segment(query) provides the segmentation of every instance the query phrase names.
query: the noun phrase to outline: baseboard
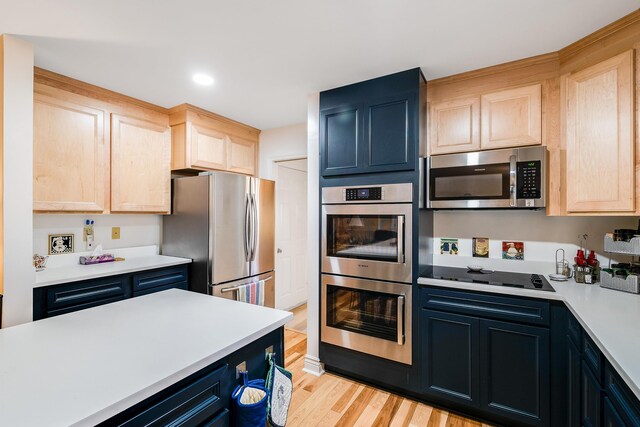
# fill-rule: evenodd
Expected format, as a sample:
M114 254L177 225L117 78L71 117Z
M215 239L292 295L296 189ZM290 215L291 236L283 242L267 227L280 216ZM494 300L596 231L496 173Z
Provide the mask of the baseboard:
M323 365L318 358L307 354L305 355L303 371L312 375L316 376L320 376L325 373Z

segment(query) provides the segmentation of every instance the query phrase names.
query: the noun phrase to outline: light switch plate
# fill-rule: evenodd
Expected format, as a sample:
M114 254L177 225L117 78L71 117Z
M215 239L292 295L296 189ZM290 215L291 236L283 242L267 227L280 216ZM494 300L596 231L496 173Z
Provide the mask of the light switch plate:
M120 239L120 227L112 227L112 239Z
M236 366L236 379L239 379L242 372L247 372L246 361L244 361L242 362Z

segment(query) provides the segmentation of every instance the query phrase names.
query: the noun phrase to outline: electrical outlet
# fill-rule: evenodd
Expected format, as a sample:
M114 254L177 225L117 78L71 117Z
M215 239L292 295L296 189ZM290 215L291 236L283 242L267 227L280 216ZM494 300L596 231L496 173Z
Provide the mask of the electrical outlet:
M265 360L268 359L269 354L273 353L274 352L274 348L273 345L270 346L266 348L265 349Z
M112 239L120 239L120 227L112 227Z
M236 379L239 379L242 372L247 372L246 361L244 361L242 362L236 366Z

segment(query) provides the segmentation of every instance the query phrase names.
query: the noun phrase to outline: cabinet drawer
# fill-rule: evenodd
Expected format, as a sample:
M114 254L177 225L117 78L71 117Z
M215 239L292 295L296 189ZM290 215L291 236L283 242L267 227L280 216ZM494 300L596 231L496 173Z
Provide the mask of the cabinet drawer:
M585 333L582 340L583 344L582 347L583 357L586 364L588 364L592 371L595 375L600 383L602 384L603 373L604 369L604 356L600 351L595 343L591 340L589 336Z
M158 287L165 287L162 289L169 289L171 286L166 285L188 283L188 274L186 265L172 268L155 270L133 275L133 291L134 293Z
M531 324L548 326L550 321L550 307L548 302L521 298L497 296L492 294L486 294L429 288L421 288L421 301L424 308L458 313Z
M610 364L606 362L605 373L605 387L608 397L616 411L625 423L624 425L640 427L640 401L627 386Z
M218 414L217 414L210 420L204 423L201 427L228 427L230 424L229 409L225 409Z
M582 328L580 324L576 318L567 310L567 334L574 344L578 347L581 352L582 350Z
M191 426L202 425L223 426L225 417L229 415L224 413L225 409L221 394L224 387L223 383L227 374L228 366L225 364L212 372L187 384L158 402L147 407L125 421L114 423L117 425L130 427L137 426L164 426L168 425L177 426ZM222 416L218 420L216 416Z
M177 283L171 283L164 285L156 287L144 289L140 291L134 291L133 294L134 297L137 297L157 292L163 291L169 289L179 289L188 290L188 282L179 282Z
M87 281L75 282L66 284L34 289L34 320L50 317L117 301L131 297L130 277L121 275L108 277Z

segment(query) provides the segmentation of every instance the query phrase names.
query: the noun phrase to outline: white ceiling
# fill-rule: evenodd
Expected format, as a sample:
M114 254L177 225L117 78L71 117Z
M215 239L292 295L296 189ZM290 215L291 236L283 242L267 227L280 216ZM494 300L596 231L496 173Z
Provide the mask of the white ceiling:
M107 0L0 0L0 33L19 35L35 44L36 65L166 107L188 102L262 129L267 129L305 121L307 97L311 93L419 66L430 79L556 50L640 7L640 0L315 0ZM209 72L217 81L211 88L196 87L190 79L194 72Z

